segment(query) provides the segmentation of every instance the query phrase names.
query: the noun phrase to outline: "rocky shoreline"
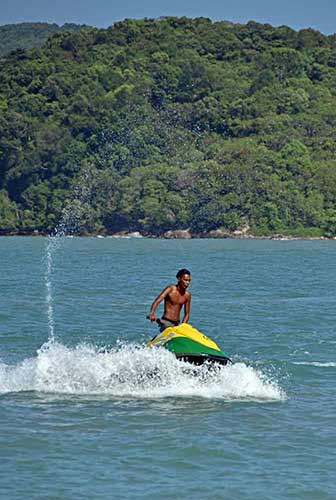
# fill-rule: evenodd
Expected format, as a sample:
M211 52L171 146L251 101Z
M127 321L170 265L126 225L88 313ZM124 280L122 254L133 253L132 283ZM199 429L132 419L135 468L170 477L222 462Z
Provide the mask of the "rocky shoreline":
M336 237L329 238L324 236L317 237L307 236L295 236L277 233L266 235L257 235L247 232L238 230L231 232L229 232L217 229L204 233L193 233L189 230L170 230L160 235L146 234L142 234L138 232L128 232L124 231L105 236L120 238L124 237L127 238L150 238L173 239L182 239L186 240L195 239L256 239L279 240L336 240ZM105 237L102 234L101 237Z
M194 233L189 230L191 229L177 229L155 234L151 233L124 230L122 231L111 233L88 233L84 232L77 235L81 237L114 238L137 239L137 238L160 239L180 239L184 240L195 239L251 239L284 240L336 240L336 237L316 236L296 236L278 233L263 235L258 235L251 233L245 229L241 229L230 232L220 229L212 230L208 232L200 233ZM48 236L47 232L35 230L32 232L15 232L1 231L0 229L0 236Z

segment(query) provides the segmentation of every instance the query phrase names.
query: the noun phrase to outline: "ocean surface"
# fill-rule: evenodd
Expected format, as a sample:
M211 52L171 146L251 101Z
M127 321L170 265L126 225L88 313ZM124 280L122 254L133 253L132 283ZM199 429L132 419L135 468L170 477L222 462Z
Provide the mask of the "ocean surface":
M0 245L0 497L6 499L201 499L260 500L279 499L336 500L336 355L336 241L190 240L154 240L135 238L85 238L1 237ZM192 299L190 323L216 341L233 358L234 364L210 371L204 366L191 373L187 365L165 350L145 348L144 343L156 334L156 327L146 319L152 299L167 285L175 282L175 272L183 266L192 271Z

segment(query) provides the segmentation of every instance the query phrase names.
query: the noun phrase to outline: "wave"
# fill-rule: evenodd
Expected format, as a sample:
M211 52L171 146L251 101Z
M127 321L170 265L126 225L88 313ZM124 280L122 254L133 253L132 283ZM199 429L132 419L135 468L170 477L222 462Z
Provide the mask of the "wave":
M292 364L301 365L313 366L322 367L336 367L336 362L313 362L315 361L310 362L306 361L308 362L295 362Z
M35 391L47 393L106 395L114 397L158 398L169 397L189 397L218 398L228 400L246 400L279 401L286 399L286 395L276 382L260 371L241 362L226 366L194 366L177 360L174 355L164 349L150 349L137 345L121 345L114 348L104 349L82 344L75 347L68 347L58 342L48 342L38 349L36 357L27 359L16 365L7 365L0 362L0 394L11 392Z

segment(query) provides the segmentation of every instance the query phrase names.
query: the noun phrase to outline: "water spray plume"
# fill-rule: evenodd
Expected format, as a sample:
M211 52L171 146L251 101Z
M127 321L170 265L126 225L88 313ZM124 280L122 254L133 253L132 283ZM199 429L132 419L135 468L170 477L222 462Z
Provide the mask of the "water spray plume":
M49 341L53 342L55 339L55 326L53 300L53 292L52 277L54 269L54 256L56 251L62 243L64 237L76 234L78 234L83 226L83 221L85 221L90 210L90 202L93 190L95 184L94 179L94 167L88 166L82 170L74 188L71 198L67 200L63 209L60 221L52 233L48 235L46 243L46 272L45 276L46 292L46 303L48 323L48 333Z

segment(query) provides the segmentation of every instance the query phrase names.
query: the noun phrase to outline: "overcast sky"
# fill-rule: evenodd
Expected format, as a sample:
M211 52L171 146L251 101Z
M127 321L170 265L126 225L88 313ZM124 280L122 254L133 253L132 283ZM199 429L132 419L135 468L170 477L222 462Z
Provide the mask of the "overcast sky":
M42 21L61 25L67 22L91 25L101 27L108 27L116 21L126 18L141 18L145 17L154 18L166 15L196 17L208 17L214 20L226 20L243 23L252 20L277 26L282 25L287 25L295 29L311 27L327 34L336 33L336 0L137 0L0 0L0 25L30 21Z

